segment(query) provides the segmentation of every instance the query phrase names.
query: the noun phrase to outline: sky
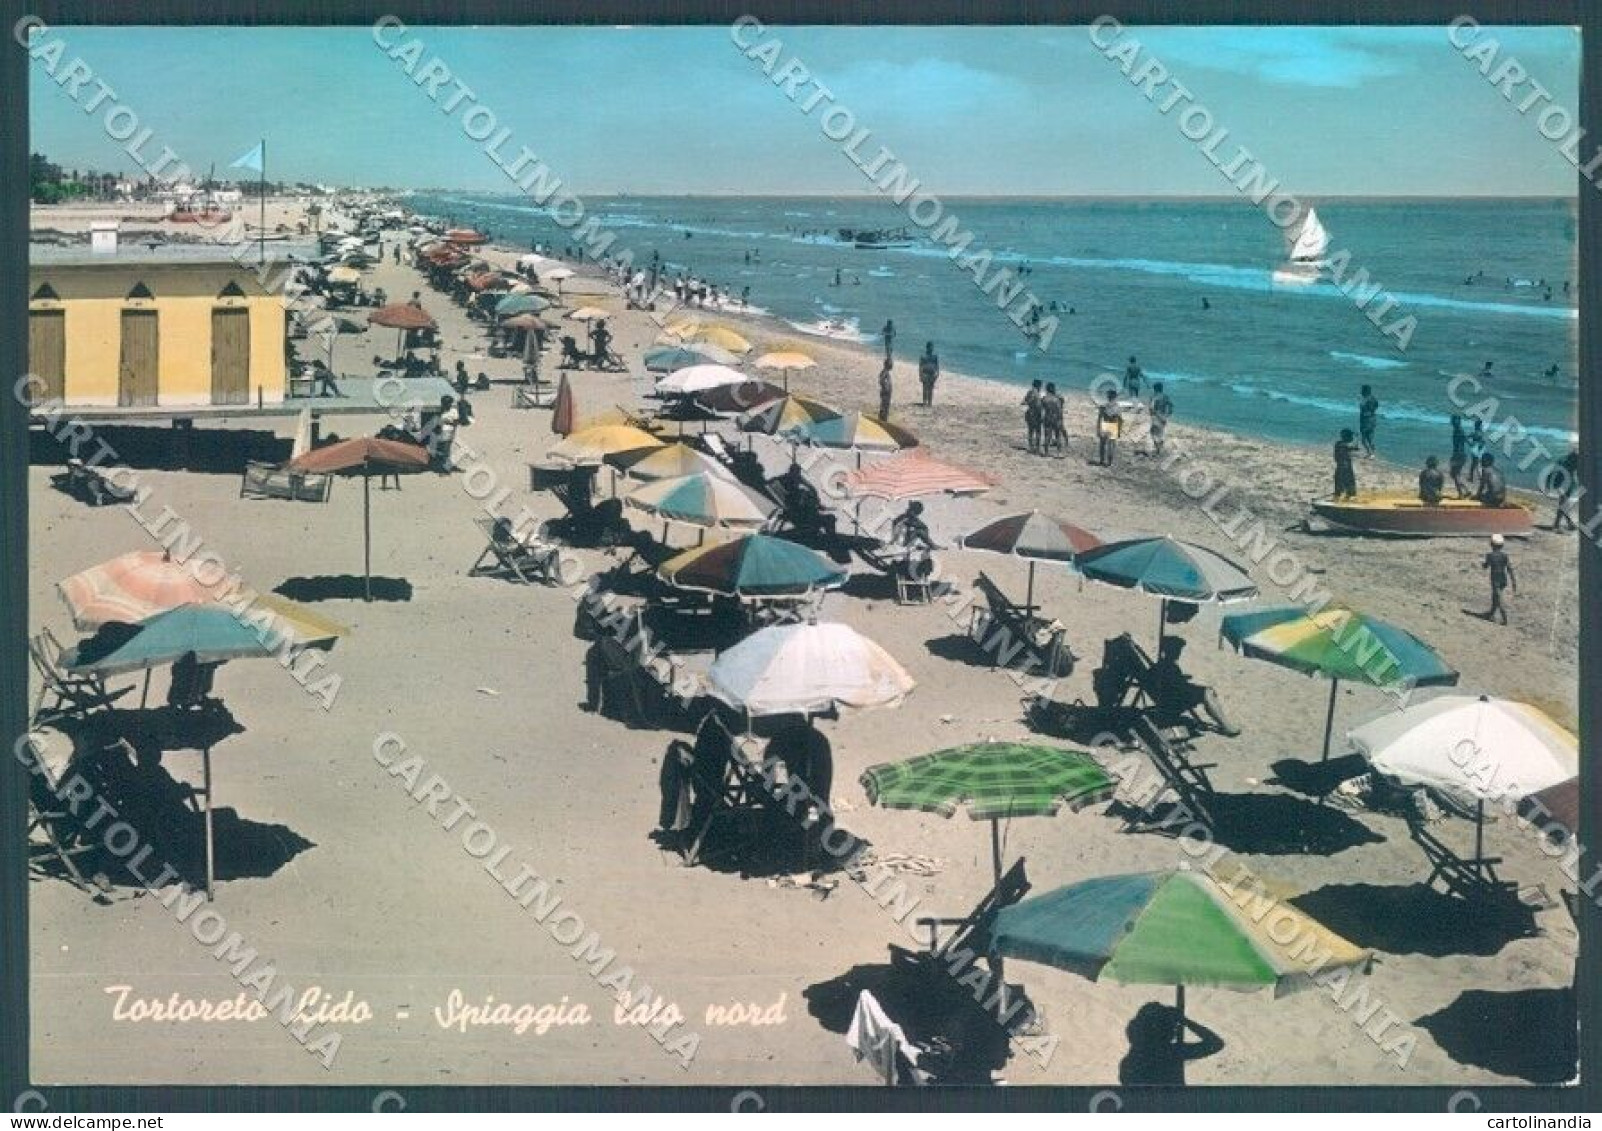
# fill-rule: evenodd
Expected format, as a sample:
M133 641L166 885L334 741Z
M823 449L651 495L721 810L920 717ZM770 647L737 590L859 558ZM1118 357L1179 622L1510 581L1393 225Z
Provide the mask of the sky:
M422 40L422 58L438 57L510 134L500 150L508 160L526 145L575 192L649 194L842 194L872 191L862 174L820 129L820 108L808 116L733 44L727 27L417 28L382 33L390 45ZM867 130L864 159L884 145L938 195L1218 195L1231 191L1216 169L1180 131L1176 113L1164 115L1091 43L1085 28L805 27L744 34L747 43L782 40L781 59L797 58ZM1435 28L1229 28L1128 29L1230 132L1220 159L1244 144L1289 190L1301 195L1568 195L1575 190L1574 166ZM219 170L266 137L270 178L341 184L512 192L508 177L463 130L464 101L450 114L428 96L366 28L64 28L44 33L65 42L63 63L78 56L153 133L143 152L153 156L165 144L196 170ZM36 59L30 70L32 147L62 164L137 173L137 166L105 129L110 100L86 114L92 82L73 100ZM1580 45L1577 29L1553 27L1483 30L1576 116Z

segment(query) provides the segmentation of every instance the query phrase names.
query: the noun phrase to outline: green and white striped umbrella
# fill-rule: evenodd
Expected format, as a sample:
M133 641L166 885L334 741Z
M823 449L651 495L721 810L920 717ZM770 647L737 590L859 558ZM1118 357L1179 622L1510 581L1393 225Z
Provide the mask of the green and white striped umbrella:
M999 820L1016 816L1052 816L1064 806L1077 810L1111 798L1118 783L1090 753L1058 747L1018 742L983 742L945 749L899 762L870 766L859 778L871 802L885 807L926 811L949 817L965 804L972 819L992 821L993 863L998 880L1001 874Z

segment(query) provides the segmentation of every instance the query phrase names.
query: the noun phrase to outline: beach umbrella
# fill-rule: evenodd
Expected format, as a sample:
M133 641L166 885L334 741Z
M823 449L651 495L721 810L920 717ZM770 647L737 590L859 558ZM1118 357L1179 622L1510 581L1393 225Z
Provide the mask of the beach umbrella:
M753 349L751 343L732 328L715 323L707 323L692 319L668 325L665 331L668 336L689 344L711 344L741 356Z
M488 238L473 228L454 228L446 230L442 238L450 243L462 246L477 246L488 242Z
M923 449L916 449L847 474L844 478L845 485L855 495L894 502L935 494L972 495L987 491L999 481L994 476L936 458Z
M624 502L634 508L660 516L666 522L672 520L703 527L758 528L766 522L774 508L772 503L731 478L702 472L646 483L624 496Z
M912 691L916 682L883 648L843 623L778 625L762 629L720 654L707 675L709 691L720 700L747 713L749 717L794 714L813 715L839 708L894 707Z
M859 412L853 412L846 415L795 426L784 433L789 440L831 448L855 451L857 466L861 466L861 454L866 451L890 452L917 447L919 442L911 432L899 426Z
M1381 716L1348 732L1353 744L1379 772L1407 784L1426 786L1476 809L1476 858L1482 857L1485 801L1516 802L1574 780L1578 773L1578 744L1575 736L1533 705L1488 696L1442 695Z
M215 599L213 590L200 582L186 564L173 561L166 550L150 550L125 553L60 581L57 588L69 610L75 627L86 632L110 623L133 624L182 605L210 603Z
M1323 745L1323 760L1328 759L1337 692L1341 680L1383 687L1401 684L1412 686L1441 686L1455 684L1459 675L1419 638L1385 621L1343 608L1327 608L1312 614L1300 606L1288 605L1224 616L1219 635L1243 655L1328 679L1331 683Z
M562 282L574 275L573 269L565 267L556 267L542 273L544 279L555 282L557 293L560 294Z
M106 625L63 655L63 663L70 671L103 676L138 671L148 672L157 667L168 666L191 652L199 663L218 663L238 658L274 656L298 642L276 619L263 620L219 604L188 604L162 612L133 625L121 624ZM209 740L202 748L204 816L207 899L213 898L214 878L211 753Z
M695 395L695 401L709 411L721 415L733 415L745 413L785 396L782 390L768 382L760 380L748 380L738 385L726 385L703 391Z
M571 464L600 464L607 456L643 448L656 448L664 446L665 441L633 425L608 423L582 428L569 435L547 453L550 459Z
M612 312L596 306L584 306L568 311L565 317L578 321L585 322L601 320L612 316Z
M552 414L550 424L551 431L557 435L566 437L574 431L577 412L575 397L567 374L563 372L552 405Z
M398 332L397 343L397 357L402 351L405 332L410 330L429 329L437 329L437 322L421 306L408 303L388 304L368 314L368 322L373 325L396 328Z
M359 282L361 277L359 271L349 266L338 266L329 271L328 279L331 283L340 284L355 284Z
M654 347L643 354L643 362L647 371L666 373L696 365L708 364L737 365L739 360L736 354L711 345L688 346L676 343Z
M1064 804L1075 811L1112 798L1118 783L1090 753L1042 744L997 741L969 744L925 754L904 761L870 766L859 779L871 803L885 807L937 813L948 818L964 806L973 820L990 820L993 869L998 884L1003 871L999 821L1018 816L1054 816Z
M497 316L507 316L529 314L537 314L547 309L552 305L549 300L532 293L512 293L502 297L495 302L494 311Z
M660 394L690 395L724 386L741 385L749 380L746 374L728 366L713 364L698 364L676 370L657 382L656 391Z
M425 470L429 465L429 454L423 447L405 442L364 437L339 442L315 449L290 461L288 468L293 471L348 475L361 474L363 481L364 586L364 600L371 601L371 563L370 479L372 473L395 474Z
M1095 981L1176 987L1177 1008L1183 1023L1186 986L1208 986L1244 992L1270 989L1276 998L1314 985L1337 969L1366 973L1375 957L1372 951L1355 945L1291 905L1285 895L1244 872L1228 877L1185 869L1096 877L1024 900L997 913L989 936L994 954L1052 966Z
M689 549L665 561L657 570L659 577L676 588L753 599L802 597L818 590L838 587L846 582L849 572L812 550L790 541L756 533L721 543Z
M756 368L766 370L777 370L783 373L784 388L788 390L788 380L791 372L814 368L817 363L811 356L798 350L788 349L765 353L754 362Z
M1036 564L1041 561L1070 562L1078 555L1102 545L1097 537L1084 529L1034 510L994 520L960 538L959 543L962 548L1022 558L1029 562L1029 573L1025 612L1033 608L1032 598Z
M1083 576L1100 582L1157 596L1161 599L1158 640L1159 649L1165 632L1167 604L1171 599L1192 603L1223 603L1251 600L1259 591L1244 569L1213 550L1162 535L1107 543L1076 555L1071 566Z
M503 328L526 331L548 331L554 328L553 325L532 312L523 312L506 318L500 323Z
M833 406L809 398L792 395L785 395L780 398L761 405L740 418L739 426L742 430L774 435L821 422L840 418L843 414Z
M303 643L314 646L331 646L334 641L349 634L349 628L299 603L274 593L257 593L254 603L257 608L268 610L276 624L288 634Z
M607 457L604 462L623 471L632 478L647 481L675 478L691 475L706 474L732 478L731 474L723 464L683 442L676 442L661 447L617 453Z

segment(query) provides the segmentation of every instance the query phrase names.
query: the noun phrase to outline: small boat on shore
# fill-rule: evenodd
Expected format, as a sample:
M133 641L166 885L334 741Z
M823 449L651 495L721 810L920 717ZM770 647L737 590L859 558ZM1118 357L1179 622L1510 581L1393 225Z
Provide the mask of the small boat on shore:
M1413 496L1397 494L1370 494L1347 500L1315 499L1309 502L1313 513L1333 528L1346 532L1388 537L1483 537L1498 533L1507 537L1528 538L1533 530L1533 518L1529 508L1513 503L1498 507L1485 506L1471 499L1445 499L1434 505L1425 504Z

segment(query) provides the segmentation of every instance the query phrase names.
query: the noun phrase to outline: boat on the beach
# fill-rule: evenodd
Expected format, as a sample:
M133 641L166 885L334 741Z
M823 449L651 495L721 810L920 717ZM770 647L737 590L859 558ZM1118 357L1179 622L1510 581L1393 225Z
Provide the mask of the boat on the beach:
M1312 512L1332 527L1347 532L1388 537L1482 537L1498 533L1506 537L1528 538L1533 530L1533 516L1528 508L1516 503L1495 507L1486 506L1472 499L1443 499L1439 504L1425 504L1414 496L1399 494L1365 494L1349 500L1315 499L1310 501Z

